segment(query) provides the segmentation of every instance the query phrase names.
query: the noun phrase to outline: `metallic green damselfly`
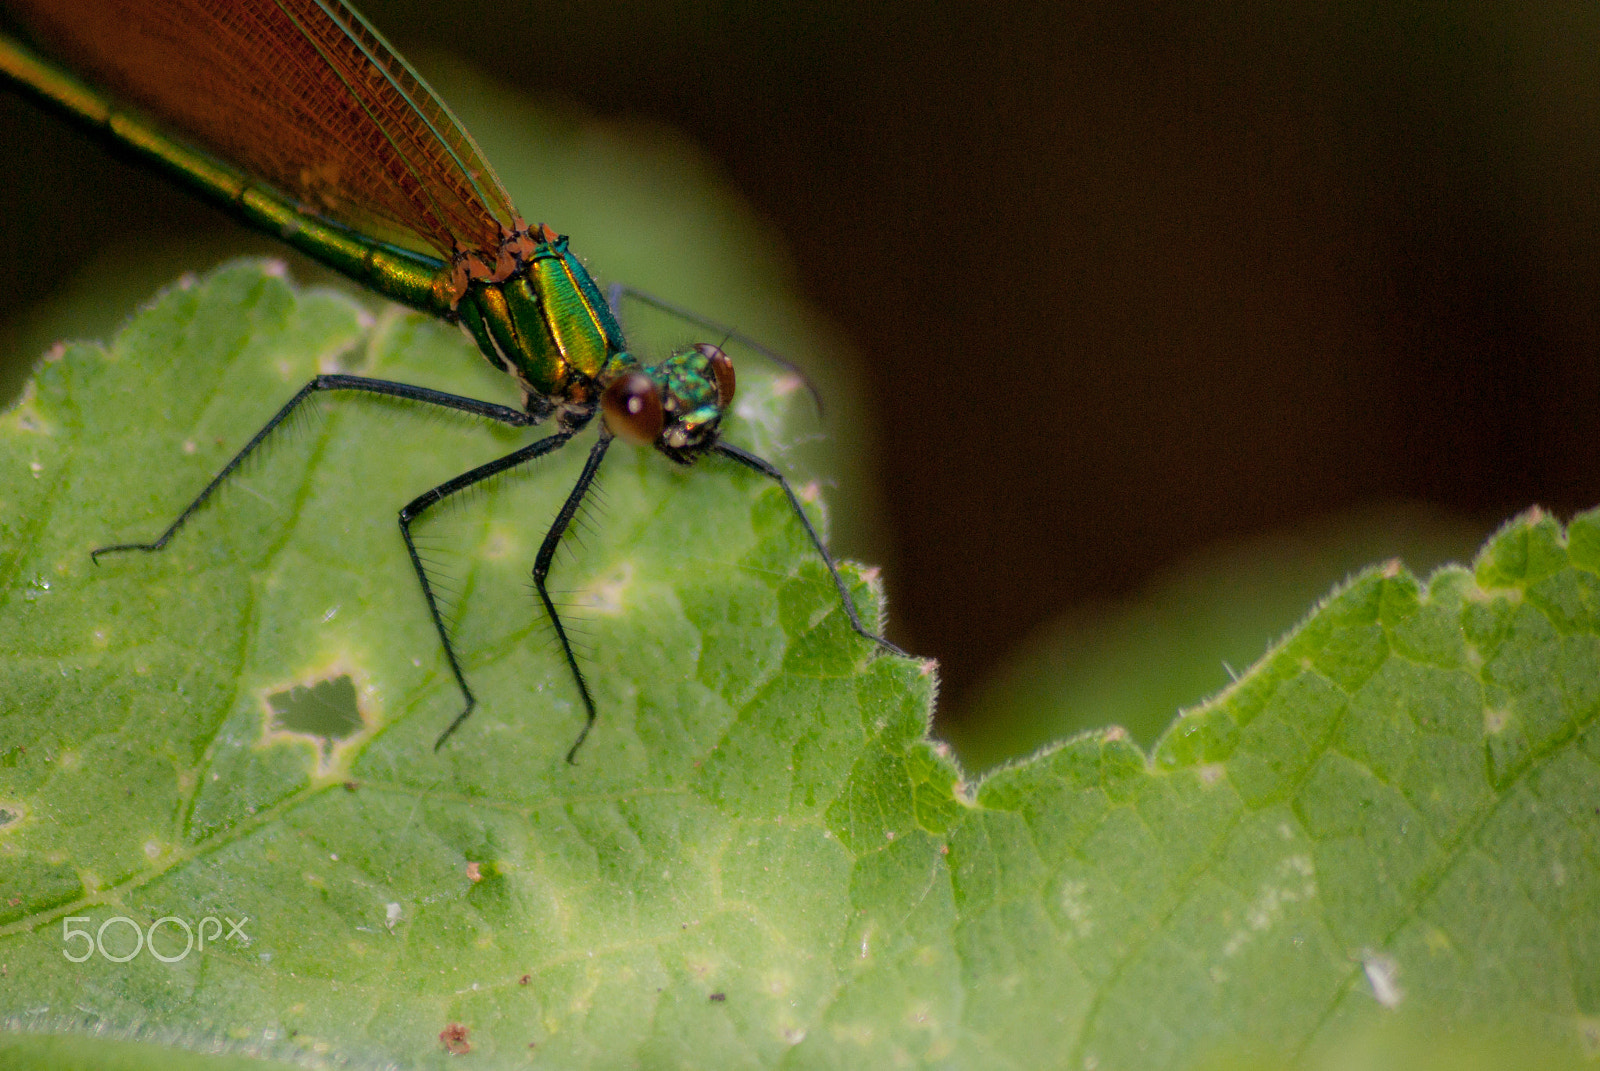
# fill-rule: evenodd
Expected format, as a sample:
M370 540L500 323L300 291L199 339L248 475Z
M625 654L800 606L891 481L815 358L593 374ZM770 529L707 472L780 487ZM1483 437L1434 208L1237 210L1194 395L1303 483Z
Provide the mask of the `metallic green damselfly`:
M556 548L587 494L615 437L650 445L680 465L714 453L776 480L831 575L853 630L889 651L904 652L864 627L843 578L787 480L773 464L719 437L736 388L733 364L719 344L698 343L648 365L628 349L616 310L623 297L640 300L787 364L738 333L630 288L615 286L604 294L555 229L527 224L476 145L442 101L359 14L340 0L21 0L7 5L54 52L106 88L104 93L16 41L0 37L0 74L16 88L211 202L381 296L462 326L491 365L513 377L522 392L522 409L408 384L344 374L317 375L285 403L154 540L102 546L91 554L161 550L254 450L308 398L325 391L366 392L454 410L519 428L551 423L553 432L419 494L399 511L399 530L464 705L436 740L440 747L471 713L476 703L412 535L412 524L431 506L460 491L561 448L600 416L598 439L536 554L532 578L583 703L586 720L566 756L572 762L597 719L595 702L547 583Z

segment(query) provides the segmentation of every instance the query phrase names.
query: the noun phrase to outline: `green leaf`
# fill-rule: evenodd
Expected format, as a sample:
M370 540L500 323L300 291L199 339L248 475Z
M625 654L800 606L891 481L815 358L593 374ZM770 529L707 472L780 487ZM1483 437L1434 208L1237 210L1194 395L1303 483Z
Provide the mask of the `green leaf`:
M1224 687L1305 616L1307 607L1334 585L1373 562L1398 556L1419 573L1472 556L1483 539L1483 525L1416 504L1389 503L1349 510L1208 548L1152 580L1127 599L1064 613L1006 654L961 711L942 719L959 758L969 769L984 770L1085 730L1120 725L1143 746L1151 746L1169 726L1174 714Z
M1146 1067L1348 1065L1349 1053L1439 1035L1525 1036L1548 1066L1581 1064L1600 1046L1600 512L1561 526L1536 512L1507 525L1469 570L1451 567L1421 585L1396 564L1360 574L1220 697L1182 716L1148 756L1118 730L1086 734L968 787L942 749L925 739L933 675L855 637L776 487L729 465L682 470L627 448L607 465L605 514L557 568L586 632L601 721L574 768L561 759L581 720L574 690L526 589L528 563L582 456L575 450L424 522L425 544L455 588L450 619L483 706L439 754L430 745L457 702L395 531L393 509L421 490L522 441L520 434L371 399L326 401L198 516L165 553L88 560L94 545L152 534L315 368L347 368L495 397L505 384L442 326L393 312L370 324L350 301L242 262L163 294L108 347L69 345L42 366L24 402L1 420L0 695L0 1051L9 1066L171 1067L175 1050L213 1068L273 1059L320 1065L445 1067L453 1027L479 1066ZM770 451L791 403L754 378L731 437ZM857 599L875 617L876 591L858 582ZM209 941L185 952L184 924Z
M770 480L714 459L681 471L647 450L621 449L603 472L604 513L557 564L602 721L573 768L562 759L583 721L576 691L530 597L527 569L582 460L582 446L499 483L479 499L430 515L417 528L450 599L456 640L482 705L440 753L431 741L460 707L396 530L395 508L471 465L511 451L527 435L375 399L324 400L159 553L110 555L96 567L88 551L156 532L300 382L335 368L504 397L508 386L455 333L416 316L389 313L368 330L356 305L327 291L296 294L280 273L241 263L166 293L109 347L67 346L41 368L32 390L5 420L3 685L9 716L0 724L0 961L7 966L5 1014L25 1031L175 1029L179 1045L219 1040L282 1055L325 1050L356 1059L439 1052L438 1034L453 1020L469 1024L473 1051L525 1059L529 1044L568 1062L682 1042L708 1028L726 1033L733 1052L772 1057L794 1045L835 979L827 947L844 921L848 858L825 815L857 762L904 751L927 726L933 682L914 661L878 658L850 629L822 564ZM173 918L151 943L170 956L185 947L182 925L247 917L250 944L225 939L170 966L149 954L69 963L78 939L63 935L107 920ZM771 453L780 409L805 402L746 376L730 436ZM294 708L319 699L358 709L319 726ZM133 924L117 922L101 936L113 957L136 949ZM858 583L856 594L871 620L876 593Z

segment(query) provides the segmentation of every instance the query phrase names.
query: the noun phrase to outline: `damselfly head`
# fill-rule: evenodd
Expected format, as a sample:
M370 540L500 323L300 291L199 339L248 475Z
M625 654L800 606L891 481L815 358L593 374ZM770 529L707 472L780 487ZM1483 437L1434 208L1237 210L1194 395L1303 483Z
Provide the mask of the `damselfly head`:
M606 426L613 434L639 445L654 445L671 459L687 465L715 441L722 418L732 405L736 382L732 361L718 346L702 343L671 355L657 366L624 372L605 386L600 402Z

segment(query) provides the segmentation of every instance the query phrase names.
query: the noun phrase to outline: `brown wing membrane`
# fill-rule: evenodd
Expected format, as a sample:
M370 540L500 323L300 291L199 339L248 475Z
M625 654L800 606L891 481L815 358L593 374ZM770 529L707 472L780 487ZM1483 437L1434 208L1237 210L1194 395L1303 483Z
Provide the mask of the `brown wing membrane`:
M44 41L115 95L135 104L205 149L256 176L320 214L391 239L412 236L447 260L457 250L482 251L490 264L516 217L508 196L474 142L440 100L356 12L336 0L20 0L8 4Z

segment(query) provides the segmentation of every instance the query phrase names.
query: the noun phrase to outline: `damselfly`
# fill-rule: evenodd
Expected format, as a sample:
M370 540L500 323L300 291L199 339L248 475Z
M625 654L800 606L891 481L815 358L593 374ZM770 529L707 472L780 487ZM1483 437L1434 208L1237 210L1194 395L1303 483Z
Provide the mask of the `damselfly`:
M652 446L679 465L715 453L776 480L829 571L853 630L889 651L904 653L863 626L847 586L787 480L773 464L719 437L735 391L734 365L719 344L698 343L647 365L628 348L615 308L625 296L644 301L785 363L738 333L623 286L603 295L562 234L524 220L475 143L440 99L357 12L339 0L16 0L9 8L53 50L106 89L103 93L19 43L0 36L0 72L12 85L238 217L386 298L461 325L493 366L514 378L523 397L522 409L402 383L344 374L319 374L284 404L154 540L102 546L92 554L161 550L256 448L308 398L326 391L366 392L454 410L521 428L550 422L553 432L419 494L399 511L399 529L464 706L438 737L437 748L463 723L476 703L412 534L415 520L446 497L563 447L600 415L598 438L535 557L532 577L586 711L585 721L566 757L571 762L596 721L595 702L547 583L556 550L616 437Z

